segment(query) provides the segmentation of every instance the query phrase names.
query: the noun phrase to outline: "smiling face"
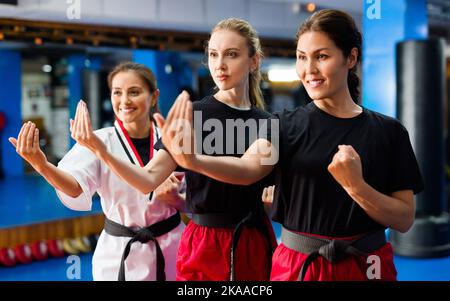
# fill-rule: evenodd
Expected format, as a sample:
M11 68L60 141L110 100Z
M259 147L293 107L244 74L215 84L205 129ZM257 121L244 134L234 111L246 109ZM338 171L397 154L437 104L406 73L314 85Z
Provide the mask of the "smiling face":
M258 59L256 55L252 57L249 56L249 49L247 41L244 37L232 30L221 29L214 32L211 36L208 46L208 66L212 77L219 90L229 90L235 88L245 88L248 83L249 73L257 68L258 64Z
M337 95L339 95L348 90L347 80L349 69L353 67L356 63L357 51L355 47L352 52L349 58L345 58L343 53L325 33L317 31L309 31L302 34L298 40L296 54L297 58L296 65L296 71L308 94L312 99L317 100L328 98L333 98Z
M148 122L150 109L156 102L158 95L158 89L151 94L148 86L140 77L138 74L132 71L125 71L118 73L113 77L111 87L112 88L111 97L114 113L124 124L133 123L139 124Z

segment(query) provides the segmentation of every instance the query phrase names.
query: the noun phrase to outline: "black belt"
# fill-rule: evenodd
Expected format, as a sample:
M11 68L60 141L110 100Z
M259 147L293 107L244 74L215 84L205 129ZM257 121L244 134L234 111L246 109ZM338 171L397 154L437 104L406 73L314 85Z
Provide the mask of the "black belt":
M273 249L272 244L267 226L264 222L265 213L263 207L247 213L241 214L220 214L215 213L207 214L192 214L192 220L195 224L207 227L224 228L230 228L234 229L233 232L230 259L230 281L235 281L235 252L244 225L251 228L257 228L267 238L269 254L273 254Z
M218 228L235 228L237 224L243 220L249 213L239 214L231 214L211 213L206 214L193 214L191 219L194 223L202 226Z
M146 243L150 241L154 242L156 249L156 263L157 267L156 274L156 280L161 281L166 281L165 272L165 260L162 251L156 238L165 234L173 230L179 225L181 220L179 212L169 217L169 218L146 227L135 230L132 229L117 223L106 218L104 228L106 233L112 236L119 237L131 237L126 246L123 252L118 277L118 281L125 281L125 270L124 263L129 254L131 246L134 242L138 241L141 243Z
M332 240L314 237L293 232L288 230L283 227L281 235L281 243L290 249L308 255L301 268L298 279L299 281L303 281L309 266L318 256L322 256L332 263L336 263L352 255L368 257L368 253L375 251L386 244L386 239L384 230L379 230L365 235L360 238L353 241L336 240Z

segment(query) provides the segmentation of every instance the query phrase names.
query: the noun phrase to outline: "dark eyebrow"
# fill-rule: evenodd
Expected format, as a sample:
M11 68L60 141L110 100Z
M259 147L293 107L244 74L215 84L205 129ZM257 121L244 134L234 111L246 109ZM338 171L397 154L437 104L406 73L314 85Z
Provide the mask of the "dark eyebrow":
M142 89L142 87L138 86L132 86L128 88L128 90L131 89L135 88ZM122 90L122 88L118 87L114 87L111 89L116 90Z
M232 50L236 51L240 51L240 49L238 48L227 48L229 49L225 49L224 51L228 51ZM214 51L218 51L216 49L210 48L207 50Z
M323 50L331 50L329 48L323 47L325 48L320 48L314 51L313 53L319 52ZM296 51L301 53L305 53L305 52L299 49L296 50Z

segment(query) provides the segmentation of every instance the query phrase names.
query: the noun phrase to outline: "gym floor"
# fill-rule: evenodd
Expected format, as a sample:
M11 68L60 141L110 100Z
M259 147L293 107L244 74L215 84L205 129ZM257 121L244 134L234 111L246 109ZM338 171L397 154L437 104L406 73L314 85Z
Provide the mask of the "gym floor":
M0 228L7 228L19 225L30 224L57 219L77 217L92 213L101 212L100 202L95 200L92 212L80 212L69 210L60 203L53 189L41 177L33 176L25 176L0 181ZM79 256L81 267L79 275L70 274L70 267L74 262L70 257L58 258L52 258L44 261L27 264L20 264L14 267L0 267L0 281L92 281L92 254L83 254ZM450 281L450 257L431 259L418 259L395 256L395 263L398 273L398 280L405 281ZM280 237L281 229L279 224L274 223L275 234Z

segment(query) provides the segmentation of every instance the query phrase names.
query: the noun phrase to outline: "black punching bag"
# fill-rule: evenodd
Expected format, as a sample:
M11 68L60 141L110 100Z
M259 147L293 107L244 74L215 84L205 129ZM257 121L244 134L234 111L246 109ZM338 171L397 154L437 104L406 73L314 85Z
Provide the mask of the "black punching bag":
M397 112L398 118L407 129L414 149L425 184L425 190L415 196L416 208L416 216L414 224L407 233L391 232L391 240L395 253L405 256L418 257L438 257L450 255L450 216L446 211L445 184L444 135L444 106L445 76L445 41L438 39L430 39L428 40L413 40L401 42L396 45L397 97Z

